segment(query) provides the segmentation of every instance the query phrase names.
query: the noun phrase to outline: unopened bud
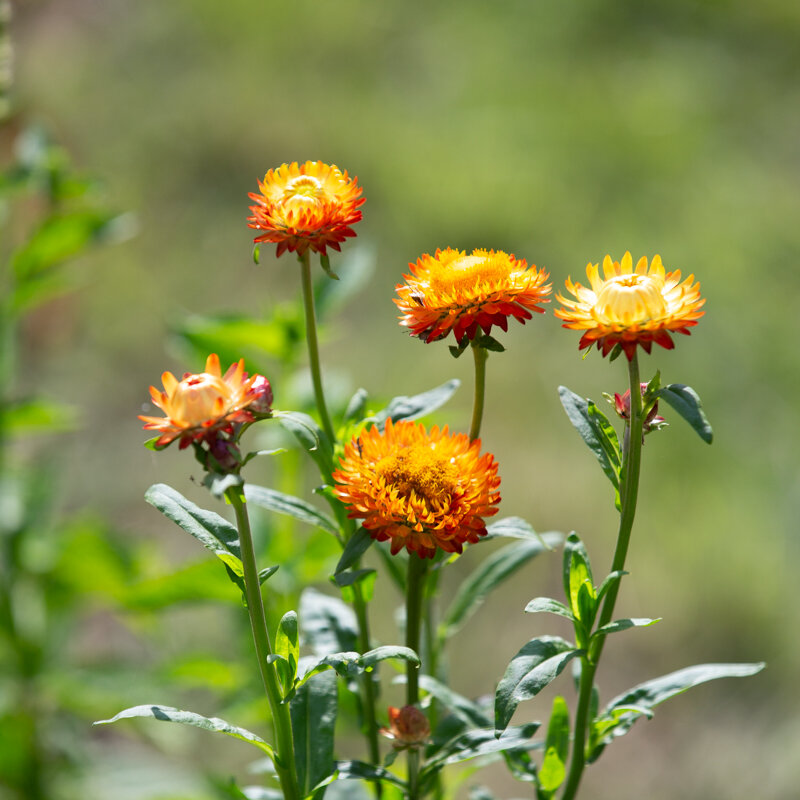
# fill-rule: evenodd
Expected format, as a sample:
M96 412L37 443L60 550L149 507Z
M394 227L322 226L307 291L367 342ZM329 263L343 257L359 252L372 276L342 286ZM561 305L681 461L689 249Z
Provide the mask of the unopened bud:
M393 741L393 747L398 750L422 747L427 741L431 733L429 721L423 712L415 706L407 705L399 709L391 706L388 709L390 727L381 730L382 734Z

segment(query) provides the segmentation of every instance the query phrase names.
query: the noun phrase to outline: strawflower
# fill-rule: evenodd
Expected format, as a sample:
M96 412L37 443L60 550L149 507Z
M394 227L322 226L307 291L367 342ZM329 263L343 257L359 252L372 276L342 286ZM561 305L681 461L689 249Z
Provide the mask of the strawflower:
M155 430L161 434L154 445L161 449L179 438L181 450L193 442L205 441L222 456L228 451L216 438L220 432L231 433L235 425L254 421L271 413L272 391L268 380L259 374L249 376L244 370L244 358L235 363L222 375L218 356L212 353L207 359L204 372L196 374L186 372L180 381L169 371L162 373L163 390L150 386L151 401L165 413L165 417L140 416L146 430Z
M363 218L359 206L365 202L356 178L350 179L346 171L342 172L336 166L308 161L301 165L295 162L268 171L259 185L260 193L249 193L249 197L257 203L249 208L253 215L248 218L248 226L263 232L254 239L255 243L268 242L277 244L277 257L288 250L301 256L309 249L326 256L327 246L339 251L343 239L356 235L351 226Z
M638 344L649 354L653 342L667 349L675 347L670 333L680 332L687 335L704 312L699 310L706 301L700 296L700 286L691 275L682 282L680 270L666 273L659 254L654 256L649 268L647 257L640 258L634 270L630 252L626 252L620 262L613 261L609 255L604 256L602 277L597 264L588 264L586 269L590 287L566 280L566 288L576 300L557 295L557 299L564 307L553 312L564 321L563 327L584 331L579 347L583 349L596 344L604 357L618 344L631 361Z
M538 305L549 301L544 298L552 289L546 282L549 273L501 251L476 249L468 256L465 251L448 248L437 250L433 256L425 254L410 266L411 274L403 276L407 283L395 286L398 297L393 301L403 313L399 324L408 328L411 334L429 342L444 338L452 331L459 344L465 339L474 340L480 327L488 335L495 324L506 332L510 316L523 323L532 317L532 312L544 312Z
M491 453L480 455L480 439L471 441L465 434L452 434L435 426L427 433L423 425L404 420L395 424L388 420L383 432L374 426L346 445L339 469L332 474L337 484L335 491L348 508L348 517L363 520L363 526L377 541L390 541L392 555L404 548L424 558L434 556L438 550L461 553L464 544L477 542L487 531L482 517L495 515L500 500L497 464Z
M423 711L412 705L406 705L401 708L389 707L388 711L390 727L381 729L380 733L392 741L392 746L396 750L419 749L429 740L431 731L429 722Z

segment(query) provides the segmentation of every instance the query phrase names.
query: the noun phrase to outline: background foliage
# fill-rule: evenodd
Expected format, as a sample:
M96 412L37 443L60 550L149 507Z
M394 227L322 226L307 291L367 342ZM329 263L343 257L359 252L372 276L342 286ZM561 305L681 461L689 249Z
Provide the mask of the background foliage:
M219 659L244 637L205 604L169 607L157 582L196 555L142 500L143 489L160 480L192 493L184 454L145 452L136 416L162 369L201 368L201 358L175 331L194 315L241 312L260 317L295 295L298 279L292 259L252 261L245 197L268 167L292 160L321 159L357 174L368 199L358 231L359 257L375 259L375 273L326 334L323 357L326 373L344 395L361 385L383 396L423 391L453 376L470 381L470 363L407 338L396 323L391 293L409 261L438 247L497 247L549 269L557 287L606 253L661 254L667 266L699 277L709 312L689 339L646 360L644 369L697 388L715 428L715 445L705 448L683 424L647 438L640 509L619 615L661 616L663 623L614 642L598 679L608 696L650 676L702 661L769 661L769 671L746 682L705 687L663 709L589 772L594 797L789 798L798 782L800 647L794 585L800 557L796 326L800 216L800 6L783 0L652 0L505 1L497 3L317 2L29 0L15 7L16 103L22 114L42 121L84 170L104 177L109 203L138 217L139 235L127 243L87 254L72 269L83 290L45 305L25 324L23 386L81 408L82 429L46 446L67 515L90 507L124 534L130 554L114 573L125 588L109 588L109 554L70 572L84 593L99 588L136 613L81 612L64 656L66 668L109 658L131 706L152 690L153 671L197 694L247 704L234 659ZM625 388L622 367L577 355L577 339L548 314L504 336L507 354L491 357L484 440L500 461L505 514L519 514L541 529L578 529L599 565L610 562L615 517L604 480L563 417L555 388L562 382L586 397ZM81 721L57 735L84 739L81 796L127 800L218 796L191 773L212 758L219 776L240 757L215 743L142 727L137 735L85 729ZM558 563L541 559L487 603L450 652L454 687L465 694L489 693L511 655L535 632L553 632L553 620L522 613L529 597L557 591ZM463 387L445 413L455 427L468 426L470 392ZM101 717L117 710L117 693L82 703L81 715ZM494 767L483 778L506 797L525 793ZM398 598L380 591L387 643L396 639L391 613ZM274 547L291 554L294 531L276 524ZM274 378L278 406L303 394ZM280 357L263 365L270 377L283 375ZM325 574L313 563L304 579ZM162 758L148 739L171 751ZM2 130L4 153L13 131Z

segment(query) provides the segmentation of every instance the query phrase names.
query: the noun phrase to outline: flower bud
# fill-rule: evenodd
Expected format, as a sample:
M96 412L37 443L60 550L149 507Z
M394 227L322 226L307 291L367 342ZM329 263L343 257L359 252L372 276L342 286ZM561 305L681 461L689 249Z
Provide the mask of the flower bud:
M382 734L393 741L393 747L398 750L422 748L431 734L429 721L423 712L415 706L407 705L399 709L391 706L388 709L390 727L381 730Z
M248 402L247 409L255 414L267 416L271 414L272 410L273 394L269 380L265 377L261 375L256 375L252 385L248 392L247 396Z
M627 422L630 418L630 411L631 407L630 398L630 390L628 389L621 395L615 393L614 398L614 403L616 411L619 417ZM647 433L651 431L660 429L665 423L665 418L658 416L658 401L656 401L649 411L643 423L643 433ZM647 383L640 383L640 390L643 398L646 392Z

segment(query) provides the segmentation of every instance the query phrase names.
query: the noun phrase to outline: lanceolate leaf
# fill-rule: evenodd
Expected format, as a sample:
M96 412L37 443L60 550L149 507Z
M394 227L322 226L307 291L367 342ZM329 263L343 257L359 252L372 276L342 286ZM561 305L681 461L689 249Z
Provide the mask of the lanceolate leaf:
M628 618L615 621L598 629L593 633L592 638L626 630L635 627L644 627L652 625L660 621L660 618L653 619L645 618Z
M419 675L419 685L421 689L429 693L452 713L471 726L478 728L484 728L490 725L491 721L476 703L457 693L444 684L427 675Z
M582 398L562 385L559 389L560 400L570 421L599 461L603 470L616 489L619 490L619 474L621 466L621 459L618 440L612 426L592 401Z
M362 526L357 529L348 540L340 559L335 570L336 576L348 569L359 560L374 541L367 530Z
M553 549L559 545L563 539L562 534L555 532L537 533L527 521L519 517L509 517L493 521L487 528L487 535L480 541L485 542L498 537L534 540L544 544L546 549Z
M406 788L406 783L393 773L379 766L375 766L357 761L337 761L335 765L336 770L334 780L352 780L357 779L376 780L380 780L402 788Z
M371 417L367 421L372 423L382 428L387 419L397 422L401 420L414 420L432 412L446 403L452 396L460 385L460 381L453 379L431 390L411 397L399 396L391 400L388 406Z
M245 494L247 501L271 511L291 516L301 521L318 527L328 532L338 536L338 528L333 519L302 499L268 488L251 484L245 484Z
M535 696L553 680L563 670L567 663L582 652L566 641L558 637L545 636L531 640L514 656L497 688L495 698L495 727L498 734L507 727L519 703Z
M575 618L570 609L562 603L552 598L542 597L538 597L530 601L524 609L526 613L543 613L543 612L556 614L567 618L574 621Z
M273 760L275 756L273 748L257 735L245 729L230 724L220 718L208 718L195 713L161 705L140 705L122 711L110 719L97 721L95 725L112 723L121 719L132 718L153 718L157 720L188 725L213 732L218 732L247 742L255 746Z
M663 398L697 433L706 443L711 444L713 437L713 431L704 411L699 397L695 390L688 386L675 383L662 388L658 392L658 397Z
M442 766L458 763L478 757L511 750L530 750L536 745L531 739L541 725L537 721L523 725L511 727L499 736L494 729L490 728L469 731L457 737L426 762L422 775L429 775Z
M545 753L539 773L539 784L544 794L548 797L560 787L564 780L566 775L565 765L569 748L570 734L570 723L567 705L563 697L557 695L554 699L545 745Z
M306 589L302 594L300 600L300 617L301 629L305 639L317 657L344 651L356 651L358 632L356 617L352 609L341 600L321 593L313 589Z
M278 419L283 427L295 436L297 440L316 462L322 476L327 480L331 471L333 459L333 451L332 446L326 434L310 416L299 412L287 412L281 411L274 413L274 417Z
M228 568L237 576L242 576L241 554L238 538L238 532L234 526L222 517L214 512L202 509L184 497L174 489L164 484L155 484L149 488L145 494L145 500L196 539L225 563Z
M601 753L605 746L615 738L626 734L640 716L651 716L653 708L668 699L702 683L721 678L751 676L764 669L765 663L721 664L712 663L688 667L641 684L613 699L594 723L593 744L590 760L595 760Z
M443 619L440 629L440 635L445 639L455 633L483 602L489 593L533 558L545 550L545 546L540 540L525 540L515 542L497 551L481 562L475 570L461 585Z
M316 675L299 689L290 703L290 708L298 781L302 797L307 797L317 785L332 774L335 768L333 755L334 735L338 701L336 676L332 673Z
M303 659L303 665L298 685L302 685L313 676L327 670L332 669L341 676L347 679L352 679L366 671L372 671L379 662L388 659L396 659L419 665L419 658L414 651L402 646L381 646L361 655L354 651L348 651L328 654L315 661L313 658Z

